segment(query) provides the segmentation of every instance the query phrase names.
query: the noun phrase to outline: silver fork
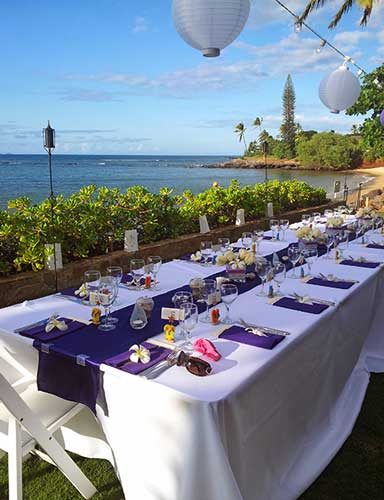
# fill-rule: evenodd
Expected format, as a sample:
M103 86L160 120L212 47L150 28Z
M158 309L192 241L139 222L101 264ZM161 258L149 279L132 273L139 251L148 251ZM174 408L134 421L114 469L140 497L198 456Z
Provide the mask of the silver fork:
M320 299L308 296L308 299L312 302L329 306L333 307L337 305L336 304L334 301L329 301L324 299ZM292 294L289 296L299 301L305 298L296 293Z
M246 328L260 330L265 333L285 336L289 336L291 334L290 333L286 331L264 326L256 325L249 323L244 320L240 318L240 324Z

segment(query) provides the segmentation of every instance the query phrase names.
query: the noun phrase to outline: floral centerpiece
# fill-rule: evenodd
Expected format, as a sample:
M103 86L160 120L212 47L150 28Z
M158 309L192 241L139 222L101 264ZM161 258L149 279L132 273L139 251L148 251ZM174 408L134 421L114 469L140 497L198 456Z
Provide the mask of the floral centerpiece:
M365 207L361 208L357 211L356 216L358 219L369 220L369 221L375 218L376 214L377 214L375 210L371 207Z
M240 281L244 282L246 278L247 267L255 263L256 259L255 255L251 252L241 249L237 255L233 251L229 251L222 255L219 255L216 259L216 265L225 265L227 273L229 278L235 281Z
M304 226L296 231L296 236L301 244L304 246L309 247L313 246L314 247L319 244L323 244L325 240L325 235L319 229L315 229L310 226Z
M326 228L326 232L333 233L337 233L341 231L345 228L345 222L343 217L329 217L327 221Z

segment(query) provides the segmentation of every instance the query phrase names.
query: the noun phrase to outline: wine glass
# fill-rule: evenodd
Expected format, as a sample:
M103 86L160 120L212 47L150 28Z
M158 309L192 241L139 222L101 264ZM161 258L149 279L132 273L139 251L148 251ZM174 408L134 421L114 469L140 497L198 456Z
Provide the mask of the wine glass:
M181 291L175 293L172 299L173 305L174 303L175 308L180 309L181 305L184 303L193 303L193 297L191 292L185 291Z
M243 235L242 236L241 240L243 248L248 250L251 248L253 240L253 234L250 232L245 232L241 234Z
M105 316L98 328L99 330L104 331L108 331L113 330L117 327L110 322L110 309L112 304L116 297L116 287L114 279L112 276L106 276L101 278L100 279L98 294L98 300L100 304L104 307L105 312Z
M327 249L326 259L331 259L330 255L330 251L335 242L335 235L330 233L324 233L325 242Z
M140 284L140 280L144 277L145 273L145 263L144 259L132 259L130 263L130 271L132 275L134 282L138 291L141 287Z
M340 252L340 256L343 257L343 253L347 246L348 246L349 232L347 231L341 231L337 233L335 238L336 244Z
M183 332L185 336L184 338L188 341L187 344L183 344L183 348L184 346L192 348L191 335L192 330L195 328L198 322L198 309L196 304L190 303L185 303L180 305L180 311L182 315L182 326Z
M287 230L289 229L290 223L288 219L283 219L279 221L279 224L282 231L282 240L280 241L285 241L285 235Z
M333 210L331 209L327 209L324 211L324 215L327 219L333 216Z
M88 295L89 305L93 306L97 305L98 293L99 284L101 276L100 272L96 270L89 270L84 273L84 282Z
M298 277L296 274L296 265L300 259L301 257L301 251L298 246L292 246L288 248L288 257L293 266L293 270L290 276L290 278L297 279Z
M121 267L117 266L111 266L107 268L107 275L112 277L114 280L116 288L116 297L114 303L115 305L119 305L118 301L119 287L120 284L123 276L123 270ZM118 323L119 319L115 317L111 316L110 317L110 322L113 323Z
M310 277L311 276L312 266L318 257L318 252L317 248L307 248L303 249L302 254L306 261L308 267L308 271Z
M277 239L277 235L280 227L279 224L279 220L275 219L271 219L270 222L270 228L272 232L272 237L273 239Z
M219 238L218 241L221 253L224 254L229 250L230 244L230 239L228 238Z
M153 275L154 285L153 289L155 290L159 290L157 279L157 276L162 264L162 260L160 256L149 256L148 259L147 258L150 273Z
M204 301L206 305L206 311L204 315L200 318L200 321L204 323L209 323L211 322L209 314L209 306L212 305L212 297L216 292L216 280L208 279L204 279L204 287L202 290L202 298Z
M232 284L222 284L220 288L221 295L222 301L226 308L226 314L225 318L220 321L224 324L233 324L234 320L230 318L230 308L231 304L235 301L238 296L238 289L236 285Z
M316 212L312 214L312 217L315 224L319 224L321 220L321 214L320 212Z
M273 277L273 281L275 282L277 286L277 290L276 295L280 296L283 295L281 291L281 286L285 280L286 276L286 269L285 265L281 262L279 262L274 265L272 269Z
M268 294L265 291L265 284L271 272L271 266L270 262L266 259L262 258L264 259L258 259L256 262L255 266L255 270L262 282L262 288L256 295L263 297L264 297Z
M213 254L212 241L202 241L200 245L200 250L204 260L203 265L207 266L208 265L208 261L209 259L212 255Z
M261 242L264 238L264 232L265 231L256 229L256 230L253 231L253 238L256 244L256 253L258 252L259 246Z
M311 221L311 216L308 214L303 214L302 217L302 223L304 227L310 226L309 225Z

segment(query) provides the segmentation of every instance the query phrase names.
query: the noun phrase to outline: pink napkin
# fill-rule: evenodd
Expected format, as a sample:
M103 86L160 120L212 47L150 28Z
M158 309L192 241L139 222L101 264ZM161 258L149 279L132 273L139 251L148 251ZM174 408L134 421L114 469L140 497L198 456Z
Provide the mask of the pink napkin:
M200 338L202 339L197 339L194 344L194 349L198 352L205 356L214 361L217 361L221 359L221 355L216 349L212 342L206 339Z

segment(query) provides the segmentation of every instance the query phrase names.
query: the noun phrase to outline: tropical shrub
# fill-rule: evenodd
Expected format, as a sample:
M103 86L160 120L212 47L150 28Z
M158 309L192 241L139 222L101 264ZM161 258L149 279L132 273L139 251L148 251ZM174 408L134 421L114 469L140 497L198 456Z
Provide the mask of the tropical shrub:
M124 193L118 189L98 188L89 185L68 197L60 196L52 200L48 199L39 204L33 204L25 197L9 201L7 210L0 211L0 274L31 270L38 271L43 269L45 260L45 243L61 242L64 263L106 253L111 239L115 249L122 248L125 230L137 228L140 243L147 243L199 231L198 217L206 214L212 228L234 221L238 208L244 208L247 219L256 219L264 216L266 203L273 202L276 213L325 203L326 197L325 190L312 188L304 182L294 181L279 182L273 181L267 183L241 187L239 181L232 181L228 188L216 187L195 195L189 190L178 196L172 195L172 190L163 187L157 195L152 193L142 186L131 187Z

